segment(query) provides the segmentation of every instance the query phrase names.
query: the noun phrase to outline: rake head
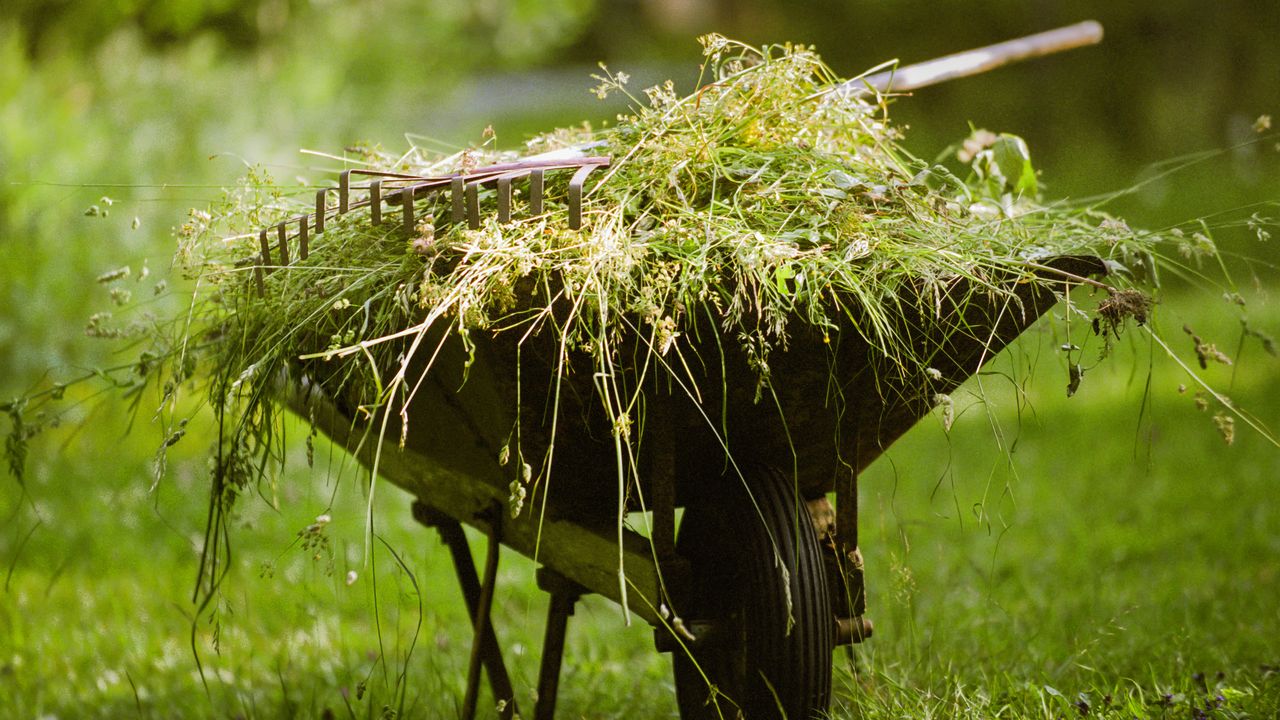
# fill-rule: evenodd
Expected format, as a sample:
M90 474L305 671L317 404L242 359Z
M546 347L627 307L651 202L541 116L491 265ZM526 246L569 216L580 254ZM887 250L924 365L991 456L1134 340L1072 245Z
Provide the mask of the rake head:
M400 206L403 227L407 233L415 232L417 220L415 209L416 201L443 193L449 194L451 210L450 223L466 222L472 230L480 227L479 191L483 187L496 187L498 221L505 223L512 220L512 183L529 181L529 217L542 215L546 175L573 171L568 188L569 227L574 230L581 228L583 188L587 178L594 170L610 165L610 158L606 156L534 159L487 166L467 172L440 176L426 176L356 169L343 171L339 175L337 208L329 208L328 195L334 188L317 190L314 212L294 217L274 225L277 262L273 262L271 228L259 232L260 252L254 269L259 296L265 295L264 277L275 269L291 264L291 244L296 247L296 256L300 261L308 258L310 237L324 233L327 219L368 206L372 225L383 223L384 204ZM371 178L363 185L352 184L352 175ZM366 196L356 200L356 193Z

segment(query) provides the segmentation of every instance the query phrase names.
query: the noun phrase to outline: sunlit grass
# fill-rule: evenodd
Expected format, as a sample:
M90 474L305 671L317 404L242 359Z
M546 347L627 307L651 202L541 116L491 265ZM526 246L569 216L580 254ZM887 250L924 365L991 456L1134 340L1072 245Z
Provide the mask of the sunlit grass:
M1147 377L1122 371L1123 361L1089 376L1076 397L1065 399L1067 372L1046 361L1031 383L1020 419L1008 384L995 379L984 398L1007 433L1017 433L1011 463L991 449L991 423L980 404L963 413L944 442L926 427L906 437L863 478L863 524L872 608L878 633L840 677L836 715L858 717L1238 717L1272 717L1280 698L1276 664L1280 653L1280 508L1274 500L1280 457L1260 436L1242 436L1227 448L1208 415L1177 389L1186 378L1157 364L1146 415L1139 412ZM1236 396L1275 424L1280 383L1274 358L1254 356L1252 368L1236 376ZM1015 354L997 364L1007 368Z
M876 637L848 657L837 651L834 717L1170 717L1274 717L1280 696L1280 508L1274 487L1280 460L1262 439L1244 432L1227 448L1210 420L1176 385L1186 381L1164 364L1151 379L1153 408L1139 420L1145 377L1114 368L1089 374L1075 398L1065 398L1066 372L1052 357L1053 338L1033 335L984 377L985 407L957 392L958 419L947 437L937 419L927 419L863 476L862 533ZM386 705L408 717L454 717L461 702L469 629L448 558L434 535L411 521L405 495L380 492L377 533L406 561L418 588L380 545L373 568L362 567L363 492L353 467L320 446L312 474L301 461L262 498L245 498L234 520L238 540L215 652L212 627L202 623L195 634L207 689L192 657L190 604L207 493L203 458L181 458L154 495L148 494L151 438L145 430L129 436L77 434L54 461L60 436L50 436L30 477L29 500L0 492L0 555L9 574L0 604L0 704L16 717L279 717L378 717ZM655 653L647 627L626 628L615 605L589 597L571 621L560 708L566 717L670 717L675 715L668 658ZM495 618L522 707L531 709L546 601L535 587L529 560L506 555ZM1280 379L1275 360L1258 352L1237 376L1233 397L1276 425ZM1034 352L1043 353L1020 415L1002 373ZM333 553L317 560L289 541L323 512L331 515L326 531ZM992 421L1017 440L1010 459L992 448ZM1274 313L1255 312L1260 327L1275 329ZM38 516L43 522L17 551Z
M838 651L834 717L1275 716L1280 696L1276 673L1280 656L1280 513L1273 499L1278 455L1259 438L1240 428L1234 447L1225 448L1210 415L1195 409L1194 387L1168 364L1155 370L1148 411L1141 409L1146 371L1128 355L1085 375L1079 395L1066 401L1067 368L1053 356L1058 339L1032 336L1026 347L953 396L958 418L948 435L929 419L866 474L863 486L863 533L876 638L850 655ZM55 433L38 446L25 494L11 483L0 496L0 561L6 574L0 602L0 706L18 717L200 717L351 716L454 717L460 705L470 629L447 559L432 534L410 521L407 497L388 488L376 501L373 546L364 535L364 484L356 467L320 444L314 471L300 458L242 502L231 522L236 543L216 614L198 613L191 600L206 521L208 476L201 438L187 438L164 480L150 492L153 432L123 434L97 414L93 433ZM563 715L589 717L659 717L674 715L669 659L654 652L648 627L625 628L618 608L595 597L582 603L571 627L561 700ZM523 709L532 708L546 599L533 587L531 562L510 554L501 575L496 621ZM1254 361L1233 377L1234 368L1213 367L1217 386L1276 425L1276 365L1250 340ZM1025 397L1013 392L1006 378L1023 379L1031 357L1042 361ZM1206 330L1199 318L1194 327L1234 356L1232 334ZM1254 325L1275 334L1274 312ZM1166 338L1179 342L1178 321L1166 323ZM1131 327L1127 340L1141 345L1143 333ZM288 424L295 440L307 429Z
M204 457L180 460L155 495L148 495L150 438L130 438L117 453L119 465L101 462L120 443L110 436L84 436L58 460L37 463L26 500L10 490L0 494L0 516L11 520L0 538L0 557L12 570L0 604L0 705L22 717L92 717L321 716L327 709L341 716L377 717L386 705L411 717L454 717L461 703L470 629L447 555L433 533L412 522L405 494L385 491L377 504L377 533L410 567L412 579L381 545L370 568L362 566L364 497L352 466L327 468L327 447L319 448L316 474L297 472L281 479L266 498L247 498L235 519L235 560L215 627L202 620L192 641L192 594L207 503ZM576 650L566 659L563 701L567 707L600 705L620 687L644 679L630 696L647 707L669 702L669 662L651 651L651 630L637 626L626 630L615 606L594 597L581 604L569 637ZM532 706L546 601L533 584L531 562L509 552L499 577L503 590L494 609L517 692ZM332 516L325 532L331 552L304 552L290 540L323 513Z

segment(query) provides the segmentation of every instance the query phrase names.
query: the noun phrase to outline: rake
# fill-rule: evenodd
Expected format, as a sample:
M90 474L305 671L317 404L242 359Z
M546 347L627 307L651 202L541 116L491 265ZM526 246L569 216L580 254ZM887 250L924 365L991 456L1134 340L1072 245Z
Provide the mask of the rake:
M449 193L452 223L466 222L472 230L481 226L479 195L481 188L495 187L498 219L502 224L512 221L513 184L528 181L528 212L530 217L542 215L547 175L574 171L569 181L567 197L570 229L580 229L582 222L582 198L586 181L592 171L610 165L610 158L603 155L571 158L532 158L521 161L487 166L464 173L430 176L357 169L345 170L338 175L338 205L330 208L328 195L335 188L324 188L316 191L314 212L297 216L276 224L278 264L274 264L270 228L259 231L260 253L254 266L259 295L265 295L264 276L277 268L291 265L290 241L296 242L298 260L307 259L312 231L317 235L324 233L327 219L368 207L371 225L380 225L384 222L383 203L400 206L403 227L406 233L414 233L417 225L416 203L440 193ZM351 183L353 175L373 178L362 186ZM366 198L356 200L354 192L362 192ZM290 225L297 228L291 234Z
M547 175L571 172L567 194L568 225L573 231L582 228L582 202L586 180L594 170L610 166L611 157L585 154L604 145L599 141L534 156L515 162L490 165L465 172L428 176L358 169L343 170L338 177L338 207L330 208L327 197L334 187L317 190L314 212L293 217L259 231L260 253L253 261L258 295L265 296L265 275L291 264L290 242L294 242L299 261L308 258L311 235L324 233L327 219L368 207L371 225L383 224L384 204L400 206L403 228L408 235L417 231L416 201L444 193L449 194L450 220L476 230L481 226L480 189L495 188L498 222L512 222L513 183L528 181L528 213L531 218L543 214ZM856 95L904 92L988 71L1007 64L1096 43L1102 39L1102 27L1095 21L1084 22L899 68L894 68L850 80L831 88L831 92ZM278 263L273 262L271 231L275 229ZM364 185L353 185L352 176L371 178ZM364 199L354 200L353 193L363 193Z

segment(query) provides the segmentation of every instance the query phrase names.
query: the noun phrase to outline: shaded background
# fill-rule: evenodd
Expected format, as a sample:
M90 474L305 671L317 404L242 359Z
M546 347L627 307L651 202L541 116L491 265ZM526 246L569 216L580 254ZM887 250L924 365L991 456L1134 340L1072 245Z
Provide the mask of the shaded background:
M337 151L358 140L401 149L405 132L459 146L475 140L488 124L510 148L531 133L587 120L605 121L624 107L599 103L588 91L597 60L633 74L637 89L669 77L690 91L699 58L695 36L714 30L750 43L794 41L814 44L836 71L849 76L890 58L910 62L1086 19L1100 19L1108 35L1102 45L922 91L894 105L894 119L907 129L907 148L928 159L968 133L969 124L1026 137L1052 197L1087 197L1132 185L1154 165L1192 153L1228 148L1253 139L1253 120L1280 107L1280 4L1239 1L1217 3L1013 2L785 2L781 0L560 0L343 3L323 0L180 0L176 2L44 2L8 0L0 11L0 251L6 264L0 292L0 386L7 388L52 365L85 359L77 324L101 299L81 291L86 278L125 262L165 264L171 230L185 211L243 173L245 163L266 164L283 184L298 175L320 182L323 164L297 150ZM1254 143L1157 183L1113 206L1135 224L1154 228L1280 196L1280 154L1271 143ZM106 221L92 223L81 214L104 194L117 202Z
M892 58L912 62L1092 18L1107 28L1104 44L918 92L891 107L909 150L929 159L978 126L1025 136L1050 197L1082 198L1141 185L1109 206L1135 226L1164 227L1203 216L1275 216L1280 195L1280 138L1253 132L1259 115L1280 116L1280 3L1033 1L538 0L346 3L338 0L94 0L71 2L4 1L0 6L0 397L129 355L83 334L89 315L113 307L97 275L123 265L152 271L134 294L146 297L168 270L173 229L254 164L264 164L283 185L328 182L334 165L299 149L336 152L353 143L467 145L492 124L501 145L516 148L528 134L589 120L599 126L626 108L597 101L589 91L598 60L631 74L637 89L672 77L681 91L692 90L700 54L694 37L713 30L750 43L812 43L837 72L848 76ZM1277 456L1249 435L1227 456L1208 419L1167 388L1152 410L1169 421L1155 426L1142 412L1143 386L1121 363L1085 382L1099 394L1063 411L1062 379L1049 372L1042 415L1018 449L1020 461L1052 479L1068 472L1076 482L1014 484L981 410L962 414L950 439L916 433L871 473L864 500L874 615L886 633L868 650L906 668L904 686L930 686L975 656L1008 658L1008 665L975 663L973 673L1025 671L1030 683L1078 683L1085 660L1100 671L1189 682L1198 662L1280 665L1276 644L1280 519L1272 501ZM159 435L116 405L84 406L32 449L27 493L0 479L0 563L8 568L0 614L0 705L11 687L30 708L93 708L104 717L132 713L137 699L121 677L129 667L166 679L147 702L204 696L191 676L189 594L207 490L202 457L208 438L192 438L177 447L171 476L152 492L149 463ZM333 708L371 662L368 586L341 582L346 567L362 567L358 517L335 539L337 574L327 573L282 546L339 492L337 507L364 509L360 488L303 476L263 487L238 518L243 554L223 670L251 677L244 688L220 675L212 708L253 708L255 700ZM591 707L623 686L639 708L670 703L655 679L667 677L642 630L625 640L575 646L572 663L596 680L566 690L571 707ZM438 651L413 680L424 695L456 693L465 631L448 629L461 613L444 602L422 644ZM1280 409L1276 362L1255 351L1237 386L1239 396L1275 426ZM1275 288L1276 248L1244 226L1217 232L1224 248L1259 258L1253 296L1264 298ZM411 628L416 588L383 557L386 634ZM400 549L423 544L400 499L387 494L387 536ZM515 649L538 642L536 591L509 597L531 622L505 636ZM1022 399L1003 397L1006 422L1022 425ZM582 614L616 627L614 610L590 605ZM1201 162L1161 178L1172 161L1201 153ZM172 312L183 281L169 276L178 293L144 310ZM523 689L537 669L513 649ZM1279 335L1274 309L1258 322ZM1084 610L1063 600L1085 588ZM341 469L343 460L328 457L316 471ZM1160 672L1133 662L1150 652ZM1152 652L1151 637L1173 638Z

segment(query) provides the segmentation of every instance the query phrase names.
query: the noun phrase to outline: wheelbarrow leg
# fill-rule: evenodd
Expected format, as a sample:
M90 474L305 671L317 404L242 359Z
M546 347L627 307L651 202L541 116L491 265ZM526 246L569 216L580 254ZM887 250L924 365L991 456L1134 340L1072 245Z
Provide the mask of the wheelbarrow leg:
M855 466L842 472L836 482L836 501L834 537L827 536L823 541L827 546L834 563L828 570L830 576L836 578L842 590L836 597L837 617L837 645L861 643L872 636L873 625L866 617L866 600L864 566L859 546L858 527L858 474Z
M552 720L556 704L568 619L573 614L576 602L586 590L572 581L546 568L540 568L537 575L539 587L551 594L539 675L538 692L534 720Z
M478 699L481 666L486 654L487 645L494 645L494 655L500 660L501 656L496 650L490 615L496 582L500 545L495 528L491 527L487 545L485 568L478 606L474 621L474 630L462 716L466 720L472 720L475 716Z
M487 577L485 585L481 585L465 533L457 520L418 501L412 504L414 517L423 525L435 528L450 551L455 569L473 627L477 626L483 604L485 587L491 588L493 581ZM488 676L492 692L502 707L499 716L505 720L517 716L518 712L513 689L496 637L487 606L481 631L473 641L472 656L478 655ZM467 697L471 697L470 712L463 717L474 717L476 692L472 688L473 684L478 686L478 674L473 681L469 672ZM491 538L489 553L493 556L498 544ZM490 575L487 562L486 576ZM490 590L489 605L493 598ZM496 560L493 567L496 573Z

